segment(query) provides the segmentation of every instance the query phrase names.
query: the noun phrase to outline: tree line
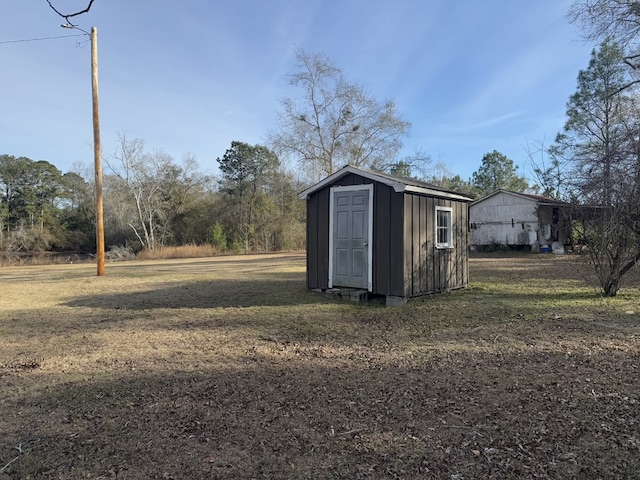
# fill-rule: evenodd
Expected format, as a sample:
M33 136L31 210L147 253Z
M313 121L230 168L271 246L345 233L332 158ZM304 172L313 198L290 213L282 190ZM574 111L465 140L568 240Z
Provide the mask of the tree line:
M222 175L216 179L200 172L194 159L188 155L178 162L162 150L146 151L143 139L130 139L121 133L117 152L108 160L103 180L105 239L107 247L127 247L133 251L152 250L169 245L212 244L218 251L253 252L304 249L304 206L296 199L301 184L282 167L276 156L266 148L236 141L218 161ZM63 173L49 162L0 154L0 250L10 255L47 251L95 253L95 196L90 176L74 172Z
M261 252L303 249L305 244L305 205L297 199L297 193L307 187L309 182L297 178L293 172L284 167L274 151L265 146L235 141L217 161L220 176L216 178L201 172L195 159L188 154L178 161L159 148L149 152L143 139L131 138L121 131L116 152L107 158L103 182L105 241L107 247L124 247L134 252L169 246L210 244L221 252ZM95 204L94 187L91 173L63 172L49 162L4 154L0 158L0 251L14 255L47 251L83 253L95 252ZM497 151L483 157L483 164L470 182L442 174L433 174L430 181L447 189L477 194L499 187L523 188L511 161Z
M125 132L119 132L117 152L105 159L106 166L103 181L105 240L107 247L125 247L134 252L169 246L210 244L221 252L263 252L302 249L305 244L305 205L297 199L297 193L307 187L309 179L302 180L284 166L274 151L266 146L234 141L217 162L220 174L217 178L202 173L195 159L190 154L177 161L161 149L149 151L143 139L129 138ZM95 201L93 180L91 173L63 172L49 162L4 154L0 158L0 251L13 255L49 251L82 253L95 251ZM525 188L526 182L515 174L513 162L497 151L484 156L482 165L469 183L446 173L433 174L427 179L444 188L479 195L498 187ZM386 169L394 173L411 175L410 170L402 172Z
M91 238L85 236L84 230L94 228L92 202L86 202L85 198L90 189L80 175L73 173L64 174L47 161L35 161L25 157L16 157L5 154L0 156L0 245L3 251L13 252L55 249L65 249L82 250Z

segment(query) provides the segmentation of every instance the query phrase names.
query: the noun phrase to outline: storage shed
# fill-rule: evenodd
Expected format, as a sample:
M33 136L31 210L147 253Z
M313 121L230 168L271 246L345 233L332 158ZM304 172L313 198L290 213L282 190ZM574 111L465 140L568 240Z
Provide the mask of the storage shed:
M324 291L337 288L362 290L371 295L385 296L388 304L403 303L409 297L442 292L468 285L468 253L469 247L468 206L472 199L464 195L415 180L365 170L350 166L346 166L298 195L307 201L307 281L309 289Z

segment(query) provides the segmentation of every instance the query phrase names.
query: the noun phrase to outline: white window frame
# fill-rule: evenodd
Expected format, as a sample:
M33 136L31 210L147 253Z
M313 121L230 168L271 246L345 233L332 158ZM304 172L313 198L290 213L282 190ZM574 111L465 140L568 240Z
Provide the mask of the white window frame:
M434 223L435 233L435 238L436 248L441 249L450 249L454 248L453 239L453 210L451 207L437 206L435 208L435 219ZM439 232L440 228L442 228L439 224L439 213L441 210L448 213L449 224L447 230L447 242L438 242L439 236Z

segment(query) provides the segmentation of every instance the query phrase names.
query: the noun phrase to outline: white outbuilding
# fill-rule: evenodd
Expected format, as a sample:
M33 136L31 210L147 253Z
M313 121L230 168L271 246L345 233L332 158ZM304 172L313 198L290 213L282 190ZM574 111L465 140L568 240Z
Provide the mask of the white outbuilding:
M525 249L533 251L550 251L561 252L566 244L570 243L570 223L567 214L569 204L539 195L521 193L500 189L472 203L469 208L470 236L471 246L479 249L496 246Z

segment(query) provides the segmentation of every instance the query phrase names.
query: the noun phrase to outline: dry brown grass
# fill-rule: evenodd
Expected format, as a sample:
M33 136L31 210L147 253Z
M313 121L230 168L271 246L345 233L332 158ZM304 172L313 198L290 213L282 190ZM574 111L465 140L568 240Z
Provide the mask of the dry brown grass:
M632 276L617 299L600 298L584 280L586 272L574 258L550 255L480 256L471 259L471 287L449 294L416 299L399 308L343 303L305 289L305 261L302 255L268 255L108 264L105 278L96 277L93 264L0 268L0 478L117 478L121 479L276 478L431 478L435 479L598 478L640 478L640 377L640 281Z
M191 244L178 246L162 246L153 250L143 250L135 255L137 260L156 260L173 259L210 257L218 255L231 255L232 252L226 251L221 251L217 248L208 244L201 245Z
M213 246L206 244L202 245L190 244L192 245L172 246L162 246L154 250L143 250L136 255L136 258L140 260L154 260L169 259L190 258L209 257L221 254L221 252Z

